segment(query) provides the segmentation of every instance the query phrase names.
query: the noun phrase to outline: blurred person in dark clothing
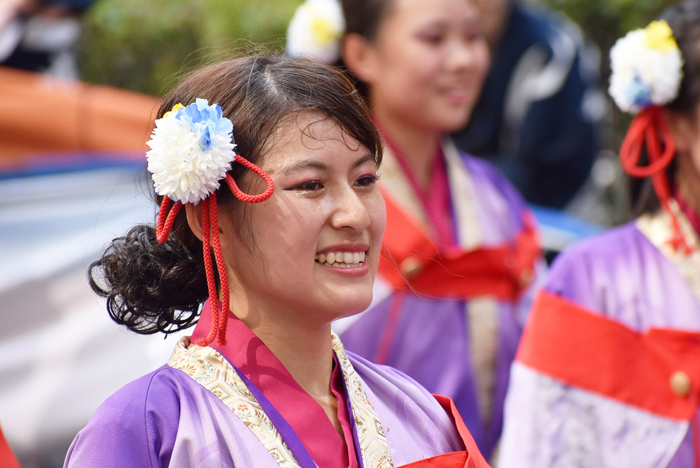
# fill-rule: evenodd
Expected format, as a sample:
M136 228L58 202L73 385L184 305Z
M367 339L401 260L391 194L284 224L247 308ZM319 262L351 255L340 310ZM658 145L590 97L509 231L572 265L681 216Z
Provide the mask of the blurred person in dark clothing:
M598 148L599 125L606 112L607 104L598 87L599 71L599 53L597 48L585 41L578 27L562 16L535 6L525 5L518 0L480 0L484 20L483 25L492 55L492 66L469 124L454 136L455 142L462 150L493 162L515 185L530 203L562 209L569 202L587 179Z
M80 18L96 0L10 0L0 7L0 65L24 70L38 72L66 79L78 79L75 51L80 33Z

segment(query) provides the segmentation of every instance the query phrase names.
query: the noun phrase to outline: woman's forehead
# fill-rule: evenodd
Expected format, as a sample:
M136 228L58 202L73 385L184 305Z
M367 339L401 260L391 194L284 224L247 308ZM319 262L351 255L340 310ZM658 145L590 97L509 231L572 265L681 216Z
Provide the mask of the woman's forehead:
M263 156L266 169L272 174L277 175L289 172L295 168L303 167L322 166L328 168L342 156L363 155L370 151L366 148L345 131L337 121L323 114L307 112L299 115L295 118L282 123L277 127L268 149Z

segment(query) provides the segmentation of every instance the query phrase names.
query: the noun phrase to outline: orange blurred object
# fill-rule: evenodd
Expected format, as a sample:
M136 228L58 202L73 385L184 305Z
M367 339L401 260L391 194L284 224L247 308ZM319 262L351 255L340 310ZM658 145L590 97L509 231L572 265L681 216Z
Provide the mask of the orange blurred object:
M95 153L142 153L145 160L146 142L150 136L159 102L157 98L111 87L59 80L40 74L0 67L0 169L21 167L26 160L32 157L50 154L90 152Z

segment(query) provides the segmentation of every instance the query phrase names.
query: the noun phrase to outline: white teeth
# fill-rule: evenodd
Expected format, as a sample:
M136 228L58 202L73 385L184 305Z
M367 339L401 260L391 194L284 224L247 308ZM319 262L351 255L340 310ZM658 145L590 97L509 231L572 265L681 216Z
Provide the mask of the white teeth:
M316 254L315 259L318 262L330 266L345 268L359 267L365 262L366 252L331 252L326 254Z

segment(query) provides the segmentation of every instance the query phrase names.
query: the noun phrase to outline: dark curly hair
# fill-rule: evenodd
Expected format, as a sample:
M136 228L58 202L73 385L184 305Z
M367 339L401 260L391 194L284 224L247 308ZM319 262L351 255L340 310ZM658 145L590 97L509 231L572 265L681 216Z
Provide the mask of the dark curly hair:
M282 55L259 55L239 58L205 67L187 76L164 98L157 115L158 119L179 103L187 105L201 98L220 105L224 115L234 123L234 136L238 153L255 164L262 158L277 126L287 118L303 112L317 112L337 122L344 132L369 150L379 165L382 155L380 136L371 121L367 107L351 82L344 74L332 67ZM185 210L181 210L176 219L169 240L163 244L157 241L154 225L137 225L124 236L114 239L101 258L89 266L88 277L91 287L98 295L107 298L107 309L113 320L140 334L169 333L187 328L196 323L202 304L208 297L201 241L192 233L187 222ZM242 225L243 213L240 202L232 195L225 183L217 192L218 203L234 211L238 228ZM243 174L241 165L236 163L230 173L239 185ZM163 197L155 196L157 204Z

